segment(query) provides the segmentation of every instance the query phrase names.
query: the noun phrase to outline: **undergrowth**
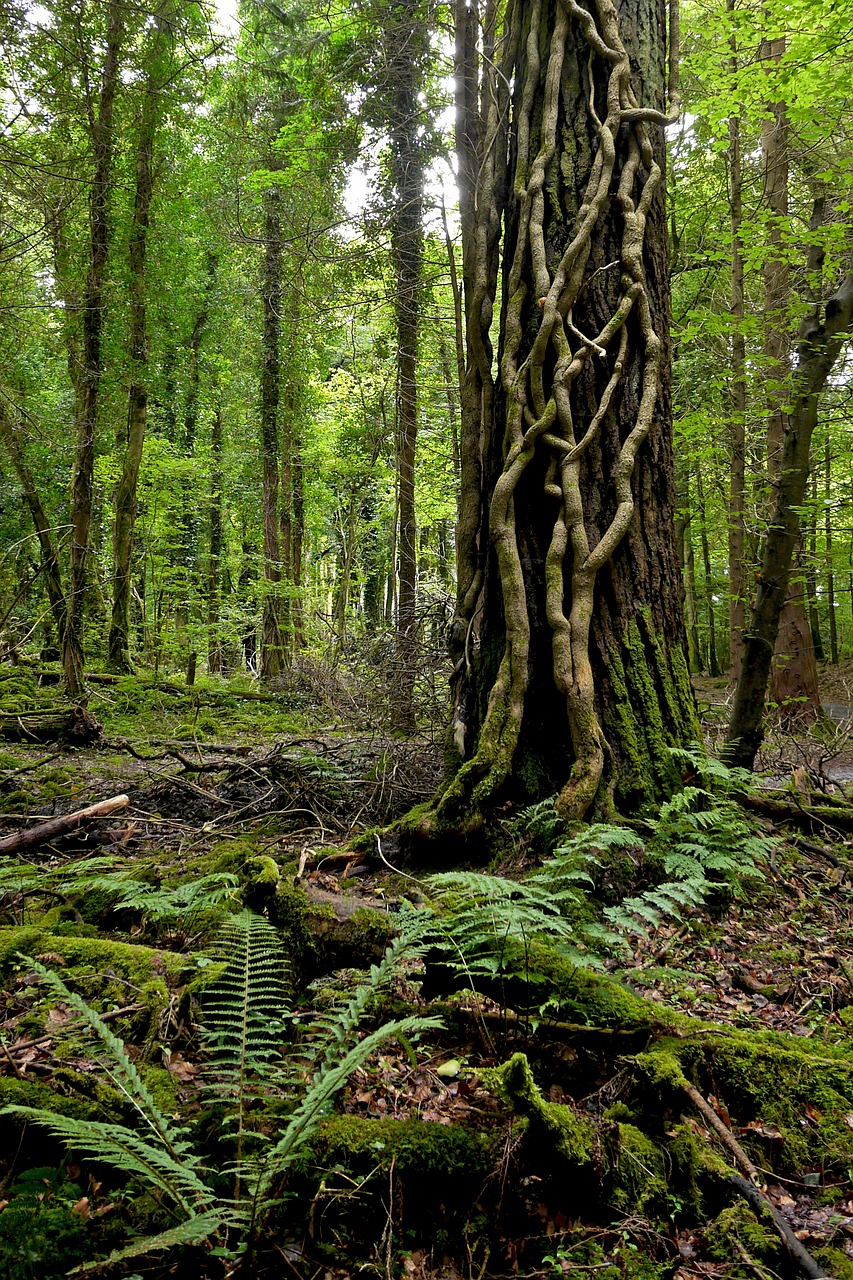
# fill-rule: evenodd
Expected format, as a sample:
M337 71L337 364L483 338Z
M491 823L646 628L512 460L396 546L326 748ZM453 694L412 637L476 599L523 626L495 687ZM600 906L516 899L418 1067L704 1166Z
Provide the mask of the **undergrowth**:
M419 1033L441 1027L437 1018L411 1015L362 1030L370 1009L398 972L403 959L419 953L419 922L411 915L379 964L373 966L351 995L314 1022L304 1039L287 1034L287 970L277 933L266 920L247 910L229 919L220 944L227 964L217 983L208 990L202 1031L207 1061L205 1084L216 1136L216 1158L196 1144L188 1121L163 1111L138 1070L129 1050L96 1012L56 972L27 957L27 965L97 1039L102 1070L127 1103L135 1118L133 1126L58 1114L42 1108L15 1105L2 1112L43 1126L69 1147L155 1193L161 1217L172 1221L165 1229L132 1241L103 1260L78 1266L71 1274L98 1270L179 1246L198 1246L222 1260L225 1275L253 1275L254 1259L264 1249L271 1216L288 1194L287 1179L333 1101L350 1076L387 1040L396 1037L407 1046ZM265 1107L277 1104L275 1126L264 1123Z
M758 832L735 798L749 786L751 775L694 752L675 749L671 752L684 772L685 786L661 807L645 838L629 827L594 823L570 835L554 811L553 797L521 811L508 825L517 842L542 858L540 866L516 879L474 871L454 871L429 877L429 888L439 907L433 935L467 986L484 977L519 976L534 984L540 979L530 961L532 943L543 940L579 967L600 967L602 954L625 946L629 938L705 904L712 895L739 896L748 883L757 881L779 842ZM647 881L641 891L622 894L616 902L606 900L613 880Z

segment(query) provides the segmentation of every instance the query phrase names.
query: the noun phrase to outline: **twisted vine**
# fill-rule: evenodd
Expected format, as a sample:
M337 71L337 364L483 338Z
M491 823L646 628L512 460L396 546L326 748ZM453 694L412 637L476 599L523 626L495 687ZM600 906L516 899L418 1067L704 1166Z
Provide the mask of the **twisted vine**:
M595 685L589 650L596 577L626 534L633 515L632 479L639 450L650 431L659 392L663 343L652 318L644 260L647 217L662 176L649 136L649 125L667 123L677 116L677 0L670 0L668 113L641 106L632 87L630 59L622 38L615 0L595 0L589 11L574 0L559 0L548 49L540 99L540 36L543 0L531 0L524 76L515 116L516 160L512 192L518 226L512 262L505 277L505 330L500 375L506 401L505 461L489 507L489 534L497 559L505 612L505 648L473 757L462 766L438 807L446 812L471 802L475 812L509 776L520 732L529 675L530 624L515 514L515 492L525 470L543 450L547 461L545 492L560 503L545 563L547 621L551 631L554 681L565 702L574 760L556 805L565 819L584 817L602 786L608 747L595 707ZM561 79L572 23L577 24L589 49L589 114L599 141L569 242L556 265L549 269L545 237L545 181L557 149ZM592 549L583 517L580 463L601 430L631 355L641 360L640 398L636 416L622 442L611 479L616 495L616 513ZM628 136L614 198L622 216L619 258L601 270L620 270L619 299L610 317L593 338L579 331L572 310L592 277L586 274L595 228L611 197L622 129ZM572 387L590 361L609 362L609 376L586 428L578 437L571 404ZM530 311L528 264L542 313L528 353L522 355L525 307ZM607 65L606 112L602 121L596 111L593 58ZM566 577L571 585L568 615L564 605Z

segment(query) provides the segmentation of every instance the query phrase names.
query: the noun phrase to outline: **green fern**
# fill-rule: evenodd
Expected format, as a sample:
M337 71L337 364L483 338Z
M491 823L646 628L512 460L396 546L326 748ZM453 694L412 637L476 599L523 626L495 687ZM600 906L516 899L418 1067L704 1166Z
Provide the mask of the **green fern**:
M209 1244L237 1256L252 1247L274 1207L279 1204L282 1178L316 1133L317 1127L348 1078L382 1043L395 1036L407 1044L413 1035L442 1026L437 1018L413 1016L384 1024L362 1035L364 1016L397 974L404 959L424 951L424 912L401 916L401 933L346 1002L317 1023L299 1051L298 1065L282 1051L287 993L286 967L276 932L265 919L246 911L228 921L221 935L227 966L204 1000L214 1094L226 1133L235 1122L241 1139L248 1099L274 1096L290 1100L294 1106L276 1141L246 1152L240 1140L230 1169L235 1179L235 1197L223 1198L208 1183L208 1170L191 1148L187 1131L159 1109L122 1043L96 1013L53 972L27 957L27 963L80 1017L102 1043L104 1069L137 1110L141 1132L121 1125L84 1120L34 1108L11 1106L2 1111L40 1124L80 1153L107 1164L158 1191L167 1210L179 1220L174 1227L131 1243L108 1259L78 1268L78 1272L97 1270L179 1244Z

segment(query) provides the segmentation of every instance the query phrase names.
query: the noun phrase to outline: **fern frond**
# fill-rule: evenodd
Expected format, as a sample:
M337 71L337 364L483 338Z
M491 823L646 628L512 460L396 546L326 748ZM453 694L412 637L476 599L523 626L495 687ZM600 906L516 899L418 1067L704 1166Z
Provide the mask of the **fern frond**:
M160 1109L129 1055L123 1042L79 994L71 991L59 975L31 957L19 957L76 1012L81 1020L95 1033L105 1050L107 1059L103 1064L113 1082L124 1096L129 1100L165 1149L175 1155L186 1151L185 1131L168 1119Z
M19 1105L12 1105L3 1109L0 1114L15 1114L46 1128L69 1147L141 1180L147 1185L156 1187L168 1195L184 1214L190 1216L203 1209L208 1209L215 1199L214 1193L198 1175L202 1167L199 1158L181 1152L178 1158L156 1142L141 1136L121 1125L92 1121Z
M222 929L218 949L227 966L215 983L205 993L202 1000L205 1045L210 1058L207 1080L217 1096L231 1098L236 1108L238 1134L242 1132L245 1107L257 1095L260 1082L280 1060L290 996L287 964L278 933L264 917L246 910L226 921Z
M205 1241L224 1225L222 1216L217 1212L191 1216L176 1226L158 1234L141 1238L122 1248L114 1251L105 1259L78 1265L66 1274L70 1276L86 1274L90 1275L109 1268L118 1263L136 1258L145 1257L154 1252L183 1245L197 1245Z
M399 1035L407 1039L419 1032L442 1029L443 1024L440 1018L413 1016L385 1024L348 1047L344 1044L339 1046L339 1053L327 1052L311 1083L289 1118L283 1134L263 1159L253 1179L252 1194L258 1216L262 1214L272 1186L293 1162L313 1136L330 1103L352 1074L386 1041Z

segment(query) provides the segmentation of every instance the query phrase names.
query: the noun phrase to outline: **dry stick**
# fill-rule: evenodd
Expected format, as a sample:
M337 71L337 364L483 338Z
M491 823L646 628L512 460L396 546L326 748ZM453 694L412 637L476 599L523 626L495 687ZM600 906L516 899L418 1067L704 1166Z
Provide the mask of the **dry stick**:
M738 1174L734 1173L729 1176L729 1182L744 1197L760 1217L763 1210L768 1210L775 1226L792 1259L810 1280L826 1280L829 1274L817 1262L799 1240L790 1226L768 1198L755 1186Z
M762 1180L759 1172L722 1120L695 1087L685 1080L682 1084L682 1088L698 1110L747 1174L749 1180L736 1172L730 1175L728 1181L746 1199L759 1215L765 1210L769 1212L776 1228L792 1258L810 1280L822 1280L828 1275L802 1245L791 1228L760 1187Z
M681 1087L724 1144L755 1185L759 1186L762 1181L760 1173L722 1120L694 1086L684 1079Z
M28 829L14 833L0 840L0 856L29 849L71 832L93 819L110 814L129 805L129 797L124 793L70 814L50 820Z
M29 1040L14 1043L10 1045L0 1041L0 1045L11 1062L11 1055L48 1043L56 1038L56 1033L51 1032ZM143 1003L135 1003L118 1009L97 1014L101 1022L109 1022L130 1014L144 1010L147 1006ZM76 1019L62 1025L57 1031L76 1029L85 1024Z

